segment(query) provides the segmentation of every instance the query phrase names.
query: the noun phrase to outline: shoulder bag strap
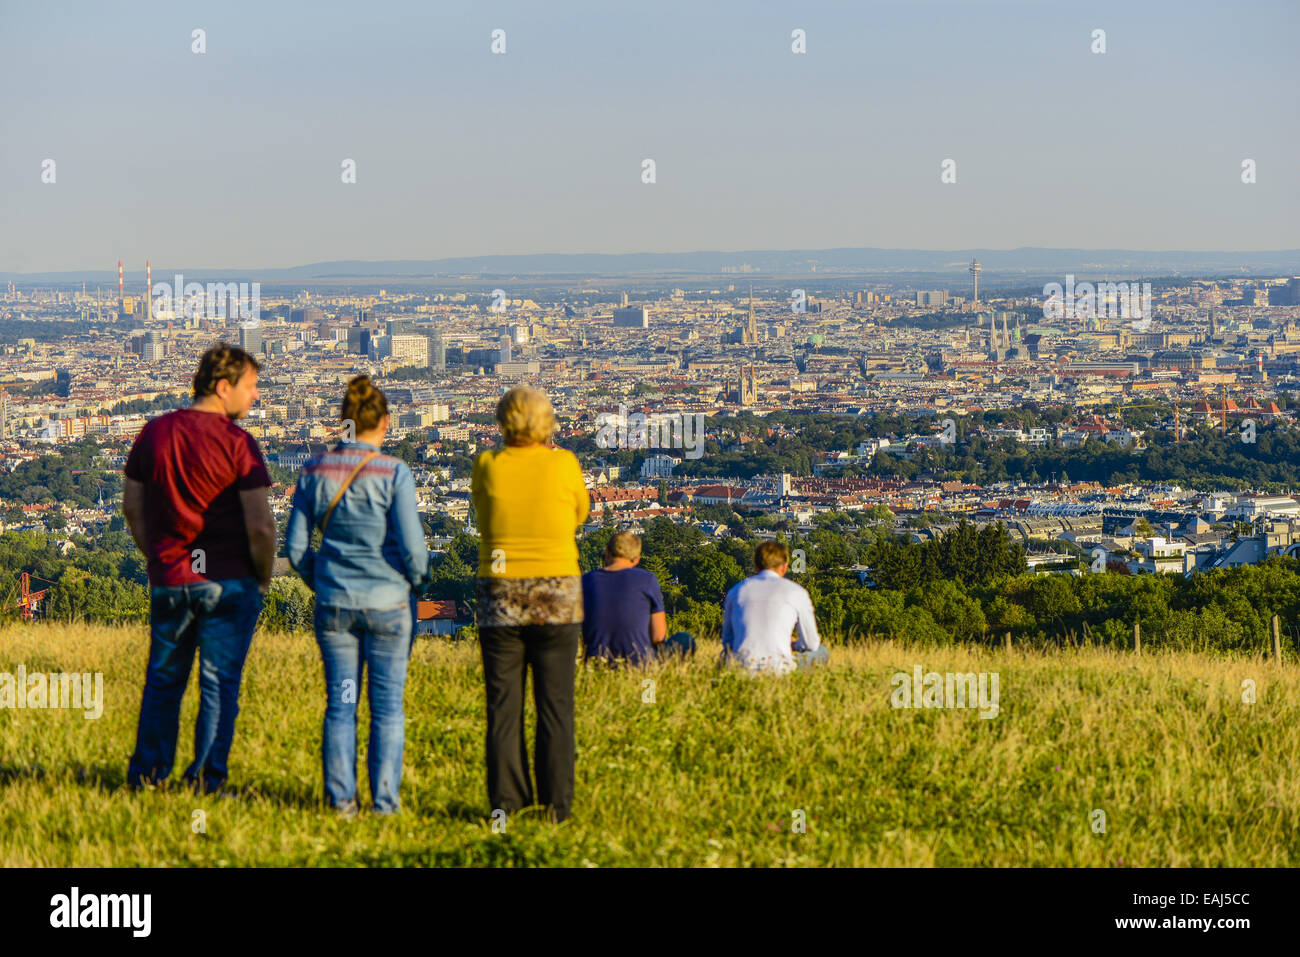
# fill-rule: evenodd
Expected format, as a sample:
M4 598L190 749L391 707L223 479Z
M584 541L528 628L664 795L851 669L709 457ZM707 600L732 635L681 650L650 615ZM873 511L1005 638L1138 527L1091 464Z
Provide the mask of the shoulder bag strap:
M321 524L321 530L323 536L334 510L353 481L366 464L379 455L379 452L371 452L360 461L348 477L342 484L324 514Z

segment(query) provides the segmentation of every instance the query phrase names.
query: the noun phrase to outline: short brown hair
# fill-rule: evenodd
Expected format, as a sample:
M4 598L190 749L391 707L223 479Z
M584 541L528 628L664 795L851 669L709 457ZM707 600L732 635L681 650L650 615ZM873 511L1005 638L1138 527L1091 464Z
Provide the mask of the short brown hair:
M503 438L508 445L519 439L529 443L545 443L552 437L556 427L554 412L550 399L543 391L526 386L518 386L507 391L498 402L496 409L496 418L500 426Z
M788 564L790 557L789 551L786 545L773 541L766 541L759 544L755 550L754 557L755 570L760 572L764 570L774 570L784 564Z
M340 419L345 422L351 419L356 433L367 432L377 427L384 416L389 413L385 394L373 385L368 375L360 375L350 381L345 395L341 402Z
M201 358L193 380L193 391L196 399L216 393L217 381L225 380L232 386L236 385L248 369L259 371L261 367L254 357L243 349L225 342L218 342L206 351Z
M618 531L608 540L604 553L606 560L612 560L616 558L623 558L630 561L641 557L642 543L640 537L631 531Z

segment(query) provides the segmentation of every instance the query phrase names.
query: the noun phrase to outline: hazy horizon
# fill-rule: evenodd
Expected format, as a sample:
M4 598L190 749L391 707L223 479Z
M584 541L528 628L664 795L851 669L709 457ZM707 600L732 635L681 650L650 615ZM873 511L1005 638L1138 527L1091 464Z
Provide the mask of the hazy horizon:
M622 279L641 282L750 280L760 283L783 279L826 284L939 277L965 282L970 259L978 257L984 270L982 281L988 289L1038 276L1112 278L1192 275L1204 278L1261 278L1300 274L1300 249L1241 252L1047 249L1024 247L1013 250L897 250L875 249L695 251L679 253L546 253L517 256L457 257L438 260L340 260L283 267L227 268L153 263L156 281L169 281L177 271L192 279L260 279L267 282L309 282L354 279L378 282L426 279L442 282L503 277L555 282L565 278ZM116 283L115 268L20 274L0 271L0 280L32 284L89 282ZM123 263L126 286L132 290L144 277L144 263Z

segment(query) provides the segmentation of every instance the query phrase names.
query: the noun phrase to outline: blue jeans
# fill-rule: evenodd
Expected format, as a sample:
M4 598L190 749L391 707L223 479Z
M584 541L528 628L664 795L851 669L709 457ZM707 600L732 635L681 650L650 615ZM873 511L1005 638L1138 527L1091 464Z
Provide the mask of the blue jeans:
M227 765L236 721L242 671L263 602L256 578L250 577L176 586L156 586L151 589L151 646L134 750L128 766L128 785L160 784L170 776L174 762L181 704L197 649L200 659L200 703L195 728L195 758L183 775L191 783L201 782L208 792L219 790L227 776Z
M398 810L404 746L404 687L413 637L412 603L406 602L388 609L353 609L317 604L315 615L315 628L324 666L327 700L323 726L322 760L326 798L330 806L344 809L356 801L357 709L364 666L369 668L370 734L367 761L372 802L376 813L391 813Z
M812 667L825 664L829 659L829 649L825 644L821 644L815 652L795 652L794 655L799 668L805 670Z

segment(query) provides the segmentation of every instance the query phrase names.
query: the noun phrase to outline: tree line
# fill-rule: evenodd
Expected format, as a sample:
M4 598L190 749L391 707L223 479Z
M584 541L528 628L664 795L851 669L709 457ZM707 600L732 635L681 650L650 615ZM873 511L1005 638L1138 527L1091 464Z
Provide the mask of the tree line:
M1140 624L1144 645L1211 652L1256 652L1269 648L1271 616L1280 615L1289 643L1300 620L1300 563L1276 557L1260 565L1183 575L1028 574L1022 549L1011 543L999 526L960 525L937 539L916 542L871 515L824 515L810 532L766 516L737 516L733 526L743 535L712 540L696 527L658 518L644 526L642 566L657 576L664 595L670 630L717 636L721 628L722 600L730 587L751 573L757 531L767 530L803 555L791 577L809 590L822 634L832 643L890 638L931 643L1000 643L1009 631L1017 643L1049 648L1085 642L1128 648L1134 623ZM66 556L41 533L10 533L0 538L0 594L6 594L3 618L17 617L16 581L22 570L53 583L44 611L50 620L142 624L148 621L149 595L144 560L121 529L90 539L79 536ZM473 605L479 539L461 532L432 560L431 577L422 597ZM289 632L310 630L314 608L312 592L298 578L275 578L260 621L264 630ZM598 567L613 526L585 535L578 543L582 571Z

